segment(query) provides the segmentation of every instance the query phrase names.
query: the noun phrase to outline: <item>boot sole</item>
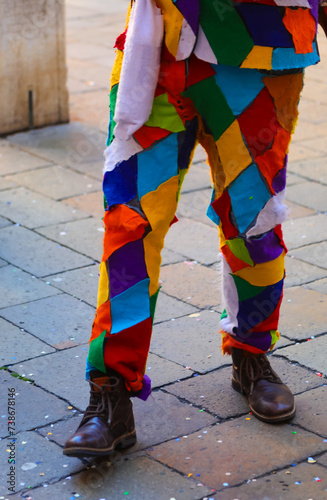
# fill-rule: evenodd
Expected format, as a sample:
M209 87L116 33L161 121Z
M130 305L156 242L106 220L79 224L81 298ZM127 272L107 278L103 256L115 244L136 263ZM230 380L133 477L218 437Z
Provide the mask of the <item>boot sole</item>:
M65 448L62 453L67 456L74 457L87 457L106 456L111 454L120 449L124 449L132 446L136 444L137 440L136 431L131 432L133 433L127 434L114 440L111 447L105 448L106 449L88 448L87 447Z
M266 423L278 423L290 420L293 418L296 412L295 403L293 407L289 412L273 417L269 417L261 414L254 410L250 403L248 403L251 411L258 419ZM247 397L245 393L242 389L239 383L234 379L232 379L232 385L233 389L242 395L246 397Z

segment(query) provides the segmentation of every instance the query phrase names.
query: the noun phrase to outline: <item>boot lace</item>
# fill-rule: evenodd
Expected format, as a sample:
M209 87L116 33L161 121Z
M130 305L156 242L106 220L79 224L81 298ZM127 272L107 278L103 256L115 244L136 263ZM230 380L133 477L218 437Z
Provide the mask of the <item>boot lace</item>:
M90 403L84 413L84 416L81 425L85 423L93 417L98 417L110 424L112 420L113 408L118 399L117 389L119 384L119 379L111 375L101 387L93 381L89 379L90 387Z
M243 389L245 389L248 394L251 395L253 391L256 382L260 380L265 379L273 383L283 384L281 380L274 370L272 368L266 356L264 355L257 356L251 356L243 357L240 363L239 372L240 380L240 384Z

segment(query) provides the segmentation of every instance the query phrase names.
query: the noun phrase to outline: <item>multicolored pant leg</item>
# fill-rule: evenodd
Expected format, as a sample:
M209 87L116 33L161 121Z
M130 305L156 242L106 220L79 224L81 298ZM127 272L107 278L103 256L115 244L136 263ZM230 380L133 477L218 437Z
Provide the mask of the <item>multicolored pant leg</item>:
M144 372L149 349L158 287L162 247L165 235L174 219L180 189L198 140L206 149L214 183L213 198L207 214L219 225L222 253L224 257L224 291L226 311L222 320L224 352L230 352L231 347L238 346L257 352L267 351L278 339L277 325L283 285L285 248L280 228L285 212L282 200L286 177L286 152L297 117L297 106L303 81L303 72L274 76L254 70L205 63L193 56L187 61L177 62L164 53L158 85L149 121L133 135L143 149L105 174L104 191L108 206L105 216L104 254L100 269L98 306L91 337L87 371L113 369L122 374L131 390L137 392L144 388ZM117 89L113 87L111 96L112 110Z

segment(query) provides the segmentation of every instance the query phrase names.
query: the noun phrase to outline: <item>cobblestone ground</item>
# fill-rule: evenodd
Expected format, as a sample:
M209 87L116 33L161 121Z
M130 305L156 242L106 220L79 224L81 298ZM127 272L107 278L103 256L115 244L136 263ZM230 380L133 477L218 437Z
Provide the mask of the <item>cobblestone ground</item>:
M327 169L327 44L320 34L322 64L307 70L299 124L291 147L287 197L290 215L284 227L289 251L287 259L287 285L281 320L281 341L271 357L273 365L296 394L298 414L291 424L270 426L256 420L249 414L246 403L230 386L230 358L220 355L218 321L221 309L219 262L216 228L205 217L205 208L210 198L210 180L203 150L198 150L191 171L186 180L178 212L180 222L171 229L166 241L161 278L163 282L147 371L153 381L155 392L147 403L134 401L139 443L129 451L95 462L64 457L62 451L64 442L76 427L88 399L88 388L83 376L90 328L94 315L102 235L102 160L108 116L108 78L114 55L112 47L115 37L123 28L127 0L67 0L67 38L71 123L13 135L0 139L0 312L1 346L0 396L1 476L0 499L67 500L77 498L92 500L182 500L218 499L223 500L319 500L327 498L326 352L327 348ZM16 394L16 441L10 446L7 403L13 390ZM10 463L11 452L16 455L15 494L9 495Z

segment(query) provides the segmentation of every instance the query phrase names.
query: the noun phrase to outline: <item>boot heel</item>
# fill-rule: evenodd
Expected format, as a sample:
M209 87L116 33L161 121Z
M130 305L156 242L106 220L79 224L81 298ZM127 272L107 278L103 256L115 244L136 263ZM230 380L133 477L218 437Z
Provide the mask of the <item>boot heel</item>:
M233 389L239 393L243 395L245 394L240 385L236 380L232 378L232 382L231 384Z
M119 443L116 445L116 449L124 449L129 447L135 445L137 441L136 432L133 433L128 435L120 439Z

